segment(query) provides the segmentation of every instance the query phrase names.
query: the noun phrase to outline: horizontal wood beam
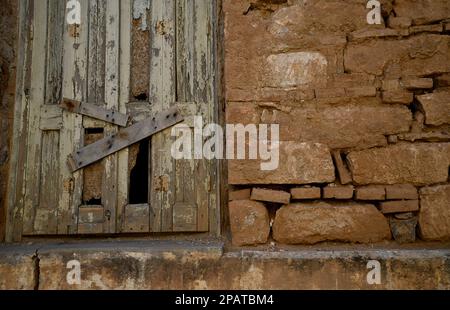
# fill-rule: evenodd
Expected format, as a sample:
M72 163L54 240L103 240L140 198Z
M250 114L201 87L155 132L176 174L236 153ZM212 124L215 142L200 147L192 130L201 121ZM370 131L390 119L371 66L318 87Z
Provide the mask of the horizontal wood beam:
M68 165L70 170L74 172L80 169L98 161L129 146L149 137L154 134L162 131L184 120L183 116L175 106L163 112L156 114L154 117L146 119L131 126L121 130L116 134L106 137L71 154L68 158Z
M87 116L117 125L122 127L126 127L128 123L129 119L129 115L124 114L114 110L105 108L101 105L73 100L65 98L61 101L60 107L70 112L79 114Z

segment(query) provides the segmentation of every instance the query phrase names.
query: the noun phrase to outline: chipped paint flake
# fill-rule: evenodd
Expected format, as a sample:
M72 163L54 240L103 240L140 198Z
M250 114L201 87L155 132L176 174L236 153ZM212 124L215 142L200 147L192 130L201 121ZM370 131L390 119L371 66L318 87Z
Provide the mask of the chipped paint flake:
M141 24L139 28L140 30L144 31L148 30L147 17L147 12L150 8L150 1L148 0L134 0L133 9L133 19L141 19Z

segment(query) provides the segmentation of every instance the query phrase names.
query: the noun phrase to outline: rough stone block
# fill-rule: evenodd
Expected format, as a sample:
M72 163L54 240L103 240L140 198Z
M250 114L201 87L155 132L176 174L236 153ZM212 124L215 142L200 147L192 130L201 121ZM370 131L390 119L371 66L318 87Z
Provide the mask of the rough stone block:
M295 188L291 189L291 198L294 200L303 200L316 199L320 199L321 197L321 188L317 187L301 187L299 188Z
M396 219L395 217L391 217L389 220L392 235L395 241L399 243L410 243L415 242L416 238L417 217L412 217L414 218L404 220L400 219Z
M386 186L386 199L389 200L415 200L419 199L418 191L416 187L412 185L408 184L396 185Z
M404 200L400 201L391 201L383 202L380 204L381 212L384 214L398 213L409 212L415 212L419 210L419 201L417 200Z
M230 191L229 194L229 201L242 200L250 200L251 194L251 189L241 189L243 190L238 190Z
M406 143L400 143L383 148L365 150L352 152L348 154L347 161L355 183L360 185L379 184L386 184L390 185L399 184L406 184L423 185L447 182L450 159L450 143L418 143L414 144Z
M412 120L412 114L406 106L381 104L381 100L377 98L359 98L349 103L344 102L336 105L322 105L318 106L315 102L298 105L280 105L265 103L247 103L235 102L227 104L227 123L232 124L236 123L249 124L280 124L280 140L285 141L316 142L328 145L332 149L341 149L357 147L370 147L387 145L385 135L409 132Z
M383 80L382 83L382 90L386 92L398 91L401 90L400 80L396 79L394 80Z
M351 185L343 186L329 185L323 189L323 198L326 199L338 199L342 200L347 199L352 199L354 194L354 187Z
M379 201L384 200L386 199L386 195L385 188L384 186L371 185L371 186L358 187L356 190L356 199L359 200L368 200Z
M413 20L413 24L418 25L426 24L446 19L450 16L450 2L447 0L418 0L414 1L406 0L396 0L394 6L396 16L401 17L411 18Z
M430 25L414 26L409 29L409 30L411 34L415 34L423 32L435 33L439 33L444 31L443 26L442 24L432 24L434 25Z
M399 29L409 28L412 24L412 19L408 17L397 17L391 16L388 21L388 25L390 28Z
M234 185L245 184L300 184L323 183L335 182L335 171L331 155L329 149L325 145L316 143L280 142L279 155L279 165L277 169L268 171L261 170L260 160L230 160L228 165L229 169L228 177L229 183Z
M377 91L375 87L371 86L367 86L363 87L358 87L346 88L345 91L347 96L350 97L356 97L354 98L363 97L374 97L377 95Z
M249 245L263 244L267 242L270 230L268 211L263 203L247 200L239 200L237 201L233 201L229 203L230 222L233 244L238 246Z
M417 97L425 112L425 123L429 125L439 126L445 124L450 124L450 91L442 91L440 92L435 92L430 94L426 94L418 96Z
M316 98L320 99L327 98L333 98L344 97L346 96L346 92L344 88L326 88L322 89L317 89L315 90L315 94Z
M410 92L402 91L384 91L382 95L383 102L393 104L404 104L408 105L412 103L414 99L414 94Z
M267 69L265 77L268 86L272 87L287 88L311 84L315 85L323 83L327 77L327 70L328 62L324 55L317 52L295 52L293 53L286 53L271 55L267 58Z
M425 187L420 190L421 208L419 215L419 225L421 238L425 240L438 240L436 241L450 240L450 185L438 185L440 186Z
M381 76L388 73L395 78L414 76L424 76L450 72L450 37L436 34L422 34L403 40L374 40L361 43L353 43L349 44L345 52L345 70L354 73L367 73Z
M322 203L300 204L293 204L285 206L278 210L275 219L273 229L273 236L276 241L286 244L312 244L324 241L336 241L366 243L382 241L391 238L391 235L387 219L372 205L358 204L331 204L320 202Z
M251 200L267 202L270 202L284 204L289 204L291 196L291 194L287 192L279 190L274 190L259 188L254 188L252 191L251 196Z
M419 89L429 89L433 88L434 84L433 79L429 78L419 78L415 79L404 79L400 81L401 86L404 88L412 90Z

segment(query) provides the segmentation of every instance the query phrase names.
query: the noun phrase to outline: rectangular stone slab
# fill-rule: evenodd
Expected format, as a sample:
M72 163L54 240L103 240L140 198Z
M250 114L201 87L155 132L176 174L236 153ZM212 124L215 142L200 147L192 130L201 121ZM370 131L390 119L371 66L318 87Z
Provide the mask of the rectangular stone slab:
M104 138L96 142L78 150L71 154L68 158L68 166L72 172L76 171L91 164L142 140L150 136L176 124L184 120L177 108L172 108L147 119L137 123L125 129L120 130L119 133Z

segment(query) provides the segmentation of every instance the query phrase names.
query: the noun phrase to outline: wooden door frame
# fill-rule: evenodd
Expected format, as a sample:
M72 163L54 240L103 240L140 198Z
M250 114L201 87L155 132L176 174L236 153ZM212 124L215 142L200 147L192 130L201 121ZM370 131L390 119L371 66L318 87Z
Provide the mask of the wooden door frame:
M11 154L6 202L6 228L5 242L19 242L22 238L25 181L25 173L24 169L27 156L28 110L31 72L32 40L32 29L33 9L36 0L19 0L18 9L17 75L16 81L14 115ZM215 50L213 56L215 68L214 122L221 125L225 125L225 101L223 81L224 73L224 49L223 45L224 31L222 0L214 0L216 8L213 13L213 19L215 24L214 44ZM215 184L216 204L209 214L209 236L218 237L222 235L222 231L228 227L227 220L227 164L225 160L215 160L213 164L215 172ZM132 0L121 0L125 3L131 3ZM63 236L68 238L79 235ZM121 71L125 66L121 65Z

